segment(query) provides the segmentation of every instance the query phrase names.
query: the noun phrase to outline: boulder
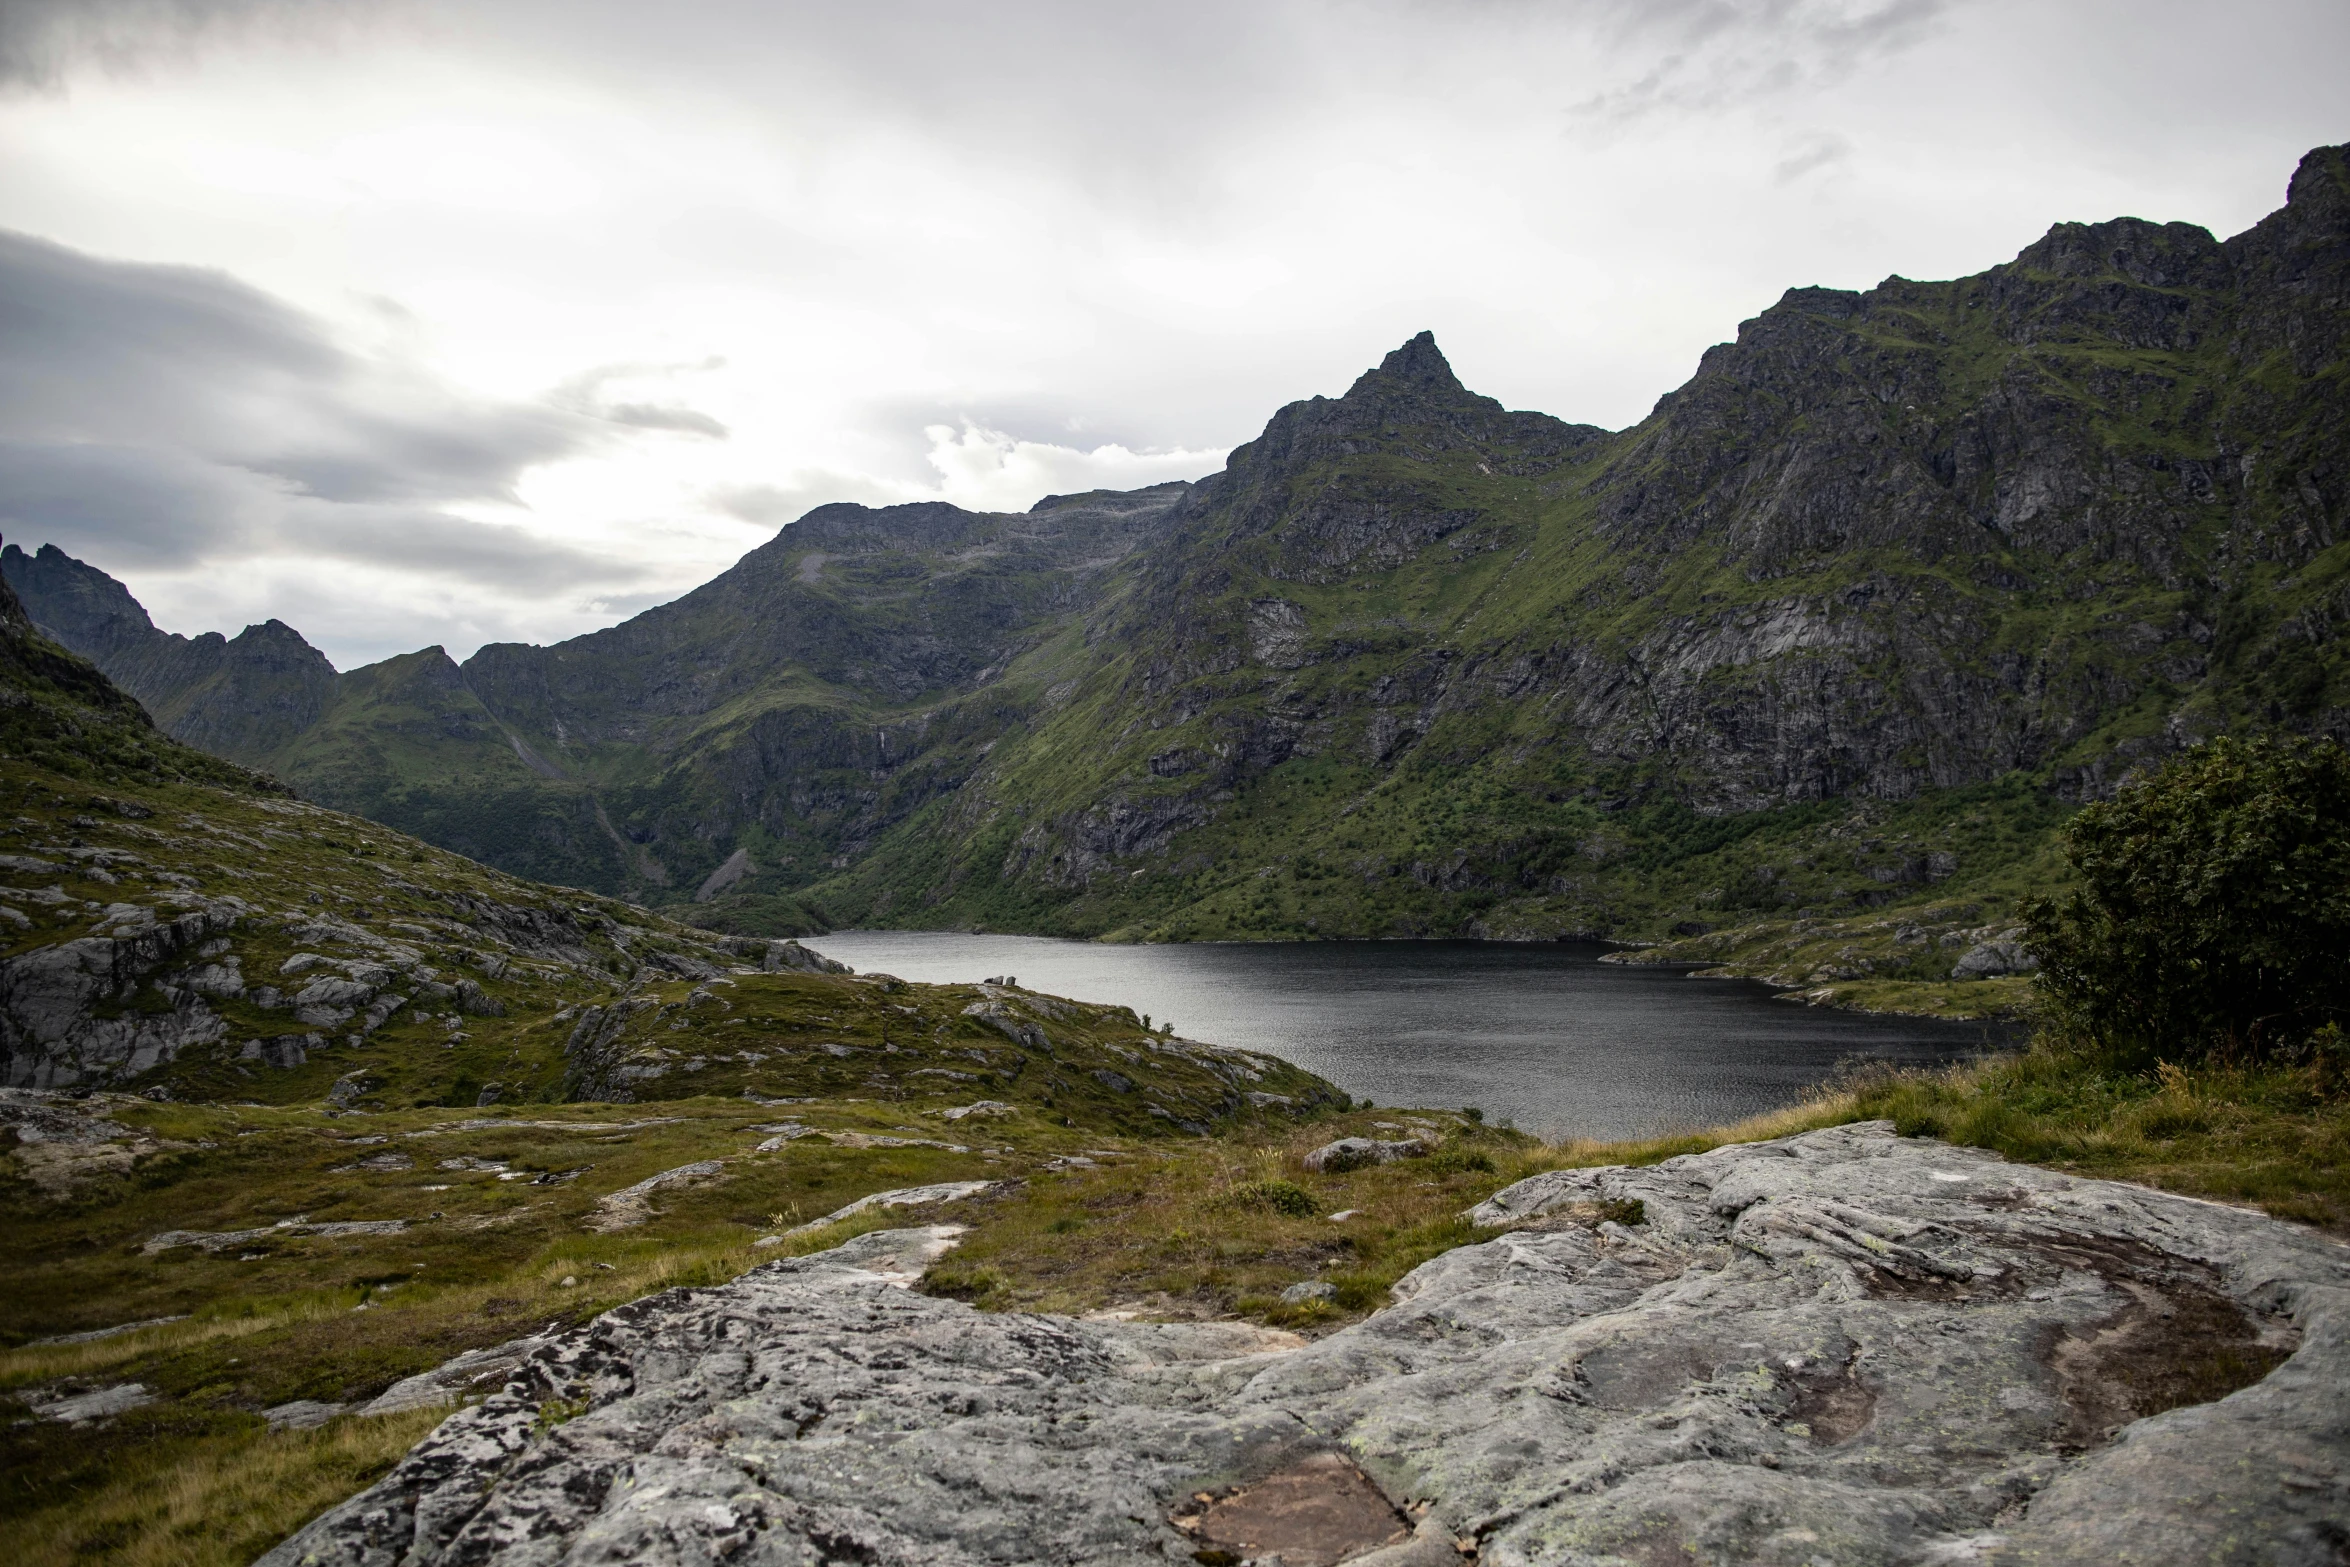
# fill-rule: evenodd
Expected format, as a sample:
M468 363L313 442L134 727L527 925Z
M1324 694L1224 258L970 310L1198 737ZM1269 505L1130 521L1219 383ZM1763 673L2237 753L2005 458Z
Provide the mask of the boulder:
M2035 972L2040 966L2038 960L2016 938L2002 938L1978 942L1962 954L1953 965L1952 978L1961 980L1996 977Z
M826 957L793 939L768 942L762 954L762 968L768 972L797 972L846 975L854 972L850 966Z
M1320 1147L1304 1156L1303 1162L1307 1169L1323 1173L1334 1174L1409 1157L1423 1156L1429 1149L1422 1139L1381 1140L1359 1137L1346 1137Z
M2335 1559L2350 1480L2350 1250L2313 1231L2219 1205L2007 1163L1868 1123L1626 1168L1550 1172L1506 1189L1472 1214L1496 1238L1446 1252L1402 1279L1388 1308L1311 1344L1237 1323L1153 1324L987 1312L902 1289L953 1237L947 1229L876 1232L827 1253L763 1265L725 1285L651 1295L530 1349L496 1392L451 1416L385 1477L264 1556L270 1567L501 1561L1117 1562L1262 1558L1363 1564L1705 1561L1850 1567L1941 1562L2319 1563Z

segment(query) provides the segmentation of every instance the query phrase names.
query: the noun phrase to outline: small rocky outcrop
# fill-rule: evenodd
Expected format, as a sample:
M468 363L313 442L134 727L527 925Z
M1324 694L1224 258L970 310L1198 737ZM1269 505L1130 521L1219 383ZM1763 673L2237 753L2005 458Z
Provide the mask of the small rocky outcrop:
M98 933L34 949L0 962L0 1070L9 1086L42 1088L126 1079L172 1059L191 1046L224 1038L226 1026L205 1002L227 982L219 965L197 972L196 982L168 993L165 1010L105 1012L108 1003L126 1003L160 965L236 925L248 911L240 899L180 897L184 912L126 904L110 907L100 919Z
M2350 1486L2350 1250L2309 1231L2231 1208L2020 1166L1865 1124L1628 1168L1552 1172L1506 1189L1473 1215L1505 1233L1436 1258L1402 1280L1388 1309L1313 1344L1239 1324L1140 1324L987 1313L903 1289L954 1237L947 1228L876 1232L827 1253L765 1265L724 1286L650 1296L531 1349L501 1390L452 1416L385 1478L262 1558L267 1564L698 1561L961 1563L1263 1560L1419 1564L1720 1560L1754 1564L2333 1562Z
M795 972L848 975L854 972L851 967L806 947L796 940L785 939L764 943L760 955L763 969L768 972Z

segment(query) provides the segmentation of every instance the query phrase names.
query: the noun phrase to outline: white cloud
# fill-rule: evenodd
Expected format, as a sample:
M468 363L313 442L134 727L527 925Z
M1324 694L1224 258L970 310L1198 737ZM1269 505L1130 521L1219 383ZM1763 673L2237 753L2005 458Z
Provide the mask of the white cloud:
M1075 493L1099 489L1128 490L1175 480L1195 480L1222 467L1224 450L1134 451L1113 442L1088 449L1021 439L965 421L962 426L932 425L923 432L931 445L926 458L941 478L936 494L905 498L942 499L971 510L1004 511L1024 509L1043 495Z

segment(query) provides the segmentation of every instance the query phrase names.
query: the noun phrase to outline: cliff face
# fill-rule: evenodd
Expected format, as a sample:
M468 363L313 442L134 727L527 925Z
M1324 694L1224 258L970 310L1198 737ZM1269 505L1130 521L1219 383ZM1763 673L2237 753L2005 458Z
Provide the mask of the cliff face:
M366 671L321 683L283 627L191 642L157 633L118 586L51 551L0 561L39 617L148 701L171 732L277 768L312 793L530 874L679 901L744 857L704 917L780 929L828 918L1169 935L1637 931L1737 907L1837 910L1942 883L1975 896L2026 864L2057 808L2206 733L2251 723L2350 733L2339 626L2348 617L2350 177L2341 148L2304 159L2283 209L2234 239L2131 219L2059 226L2004 267L1957 281L1789 291L1634 428L1615 434L1507 409L1462 387L1425 333L1337 397L1293 403L1198 485L1049 500L1016 517L942 507L821 507L704 588L618 627L551 648L491 647L397 703L355 697Z

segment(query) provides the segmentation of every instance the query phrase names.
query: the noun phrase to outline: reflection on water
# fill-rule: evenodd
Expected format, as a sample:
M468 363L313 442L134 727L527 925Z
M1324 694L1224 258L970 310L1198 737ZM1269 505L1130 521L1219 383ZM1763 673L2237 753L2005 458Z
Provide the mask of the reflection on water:
M924 982L967 982L1008 974L1035 991L1129 1006L1193 1038L1273 1052L1381 1105L1483 1108L1488 1117L1546 1137L1626 1137L1723 1122L1793 1102L1849 1055L1911 1064L1944 1063L2008 1042L2005 1033L1979 1025L1856 1016L1776 1001L1754 982L1691 980L1677 970L1598 963L1598 945L1459 942L1352 942L1114 946L1028 937L907 932L847 932L811 939L808 944L857 968Z

